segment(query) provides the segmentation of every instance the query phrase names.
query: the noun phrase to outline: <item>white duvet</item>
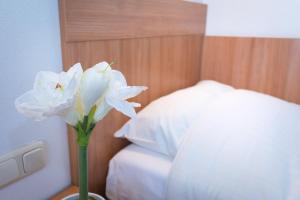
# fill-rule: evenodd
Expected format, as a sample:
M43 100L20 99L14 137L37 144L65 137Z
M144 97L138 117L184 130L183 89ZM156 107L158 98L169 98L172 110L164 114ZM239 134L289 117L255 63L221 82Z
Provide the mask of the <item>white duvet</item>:
M167 199L172 200L291 200L300 200L300 106L293 104L265 95L244 90L237 90L227 94L208 105L206 113L201 114L197 122L189 129L187 137L180 148L173 162L168 185Z

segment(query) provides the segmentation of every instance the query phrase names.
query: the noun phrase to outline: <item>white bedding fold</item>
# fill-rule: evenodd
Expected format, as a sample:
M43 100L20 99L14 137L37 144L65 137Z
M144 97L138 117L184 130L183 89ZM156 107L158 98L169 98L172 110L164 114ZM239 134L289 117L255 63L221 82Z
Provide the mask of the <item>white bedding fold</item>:
M289 103L269 96L244 90L236 90L225 95L208 105L209 112L203 114L188 132L188 136L180 148L173 162L168 185L167 199L172 200L254 200L300 200L300 109L298 105Z
M153 152L137 145L131 144L123 149L111 159L109 168L109 172L107 177L106 190L106 196L111 200L164 200L165 198L167 185L168 175L172 164L171 159L164 155L159 153Z

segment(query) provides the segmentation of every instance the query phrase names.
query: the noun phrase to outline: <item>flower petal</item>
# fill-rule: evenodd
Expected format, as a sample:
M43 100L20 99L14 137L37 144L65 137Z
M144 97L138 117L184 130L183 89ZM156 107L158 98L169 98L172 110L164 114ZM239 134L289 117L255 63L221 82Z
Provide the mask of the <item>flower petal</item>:
M15 105L18 111L28 117L30 117L36 120L41 120L47 117L54 115L62 115L73 106L76 94L78 90L81 77L82 73L82 69L80 64L76 64L67 72L62 72L58 74L53 72L46 71L42 71L37 74L35 80L33 88L34 89L27 92L15 100Z
M65 87L65 91L64 95L73 95L76 93L80 83L83 72L83 71L82 67L80 63L78 63L74 65L66 72L68 73L61 73L60 76L60 82L65 83L66 83ZM69 94L70 93L72 94Z
M38 72L35 78L35 80L33 88L35 90L43 90L47 89L51 87L52 88L57 83L59 79L59 75L53 72L49 71L41 71L39 72Z
M81 118L80 119L80 114L78 112L77 113L75 109L71 108L70 111L69 111L65 113L60 115L63 120L67 123L73 126L77 126L76 125Z
M18 97L15 101L15 106L18 112L22 113L23 114L27 117L33 118L34 119L38 121L42 120L46 117L43 114L46 109L47 111L47 107L43 105L40 105L40 104L35 97L34 91L32 90L31 90Z
M125 99L123 100L128 99L134 97L138 95L142 92L148 89L146 88L148 87L140 86L125 86L127 87L120 88L118 91L118 98Z
M80 93L84 106L84 114L87 115L92 107L93 106L95 105L97 100L103 95L107 89L108 88L111 77L111 70L109 66L106 70L103 70L104 66L103 64L99 64L95 66L95 67L87 69L84 73L82 77L80 88Z
M67 74L69 77L73 77L75 76L78 81L80 79L83 72L83 71L82 67L80 63L77 63L71 67L67 72Z
M66 111L61 113L60 115L65 122L73 126L77 126L76 125L79 121L83 119L83 106L81 100L78 94L77 93L75 103L73 103L72 107L71 107L67 110Z
M112 70L110 64L109 64L106 62L101 62L99 63L92 67L99 72L105 73L103 72L107 71L111 71Z
M141 107L141 104L140 103L132 102L128 102L134 107Z
M140 105L141 104L127 102L126 99L134 97L139 94L143 91L147 89L147 87L139 86L127 86L127 83L125 78L122 73L116 70L112 70L112 79L108 90L105 97L105 102L106 100L107 104L113 107L117 110L130 117L134 117L136 114L134 107L139 107Z
M129 116L129 117L133 117L137 114L136 113L134 109L134 105L126 101L117 99L115 98L106 98L106 100L107 104L113 107L118 111L124 113L122 114Z
M94 116L94 121L97 122L103 119L108 113L112 108L112 107L107 104L106 101L102 100L101 103L100 102L97 106L97 109Z
M127 85L127 84L126 80L124 76L121 72L116 70L112 70L112 80L111 84L115 87L126 87Z

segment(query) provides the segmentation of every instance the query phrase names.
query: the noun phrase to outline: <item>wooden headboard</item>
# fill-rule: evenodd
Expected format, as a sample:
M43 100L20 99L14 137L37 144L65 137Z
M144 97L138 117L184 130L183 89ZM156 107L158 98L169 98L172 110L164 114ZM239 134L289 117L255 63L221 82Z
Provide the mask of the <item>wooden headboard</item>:
M174 90L192 85L200 80L202 45L205 30L206 14L206 5L177 0L60 0L60 13L63 62L65 69L77 62L81 62L84 67L89 67L101 61L115 62L113 67L123 72L128 81L129 85L144 85L150 88L134 100L145 105L151 101ZM113 133L129 119L113 110L104 120L97 124L89 144L89 183L90 191L104 194L109 160L122 148L129 143L124 140L113 138ZM72 183L78 185L77 150L75 139L75 134L71 128L68 130Z
M204 42L201 72L201 79L211 79L228 84L232 85L237 88L242 88L257 91L268 94L293 102L300 104L300 39L272 38L257 38L235 37L228 37L206 36Z

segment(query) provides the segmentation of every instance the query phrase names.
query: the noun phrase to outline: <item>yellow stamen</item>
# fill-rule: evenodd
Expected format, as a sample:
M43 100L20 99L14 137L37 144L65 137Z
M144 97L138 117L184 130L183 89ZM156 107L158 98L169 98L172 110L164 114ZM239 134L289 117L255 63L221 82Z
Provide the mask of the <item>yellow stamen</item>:
M107 66L104 70L105 73L106 71L106 70L114 64L113 60L111 63L107 65Z
M61 89L62 91L63 87L61 84L57 83L55 87L55 89Z

